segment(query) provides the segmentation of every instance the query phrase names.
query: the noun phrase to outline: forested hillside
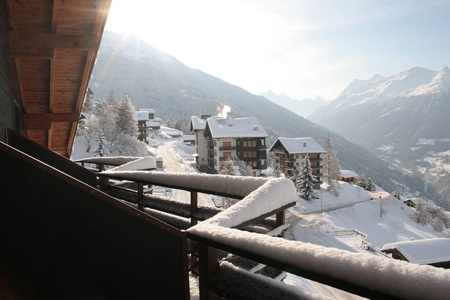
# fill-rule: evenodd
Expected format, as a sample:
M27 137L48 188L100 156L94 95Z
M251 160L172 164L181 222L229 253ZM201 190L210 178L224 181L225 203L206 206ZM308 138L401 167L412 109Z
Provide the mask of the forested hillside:
M208 114L215 115L220 108L225 104L231 107L231 113L232 117L252 116L257 118L270 136L270 142L281 136L294 137L311 136L323 145L328 132L325 128L315 124L261 96L254 95L237 86L230 84L196 69L189 68L171 56L159 52L144 42L132 37L105 32L90 86L96 97L107 98L111 91L119 98L128 94L136 108L155 108L156 116L166 120L189 120L192 115ZM373 154L336 134L331 133L342 167L367 175L390 192L396 189L402 190L403 185L408 186L421 193L425 193L423 181L419 178L404 176L401 172ZM427 190L428 195L436 196L433 190Z

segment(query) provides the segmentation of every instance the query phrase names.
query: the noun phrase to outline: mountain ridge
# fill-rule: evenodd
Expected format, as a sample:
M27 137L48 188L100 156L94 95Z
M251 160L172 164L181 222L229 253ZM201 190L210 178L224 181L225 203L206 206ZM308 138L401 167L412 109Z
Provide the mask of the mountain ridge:
M401 73L387 77L377 76L367 80L353 81L338 97L315 111L308 119L327 128L331 128L335 131L351 141L389 159L408 172L422 177L429 186L433 186L446 201L450 203L450 191L446 184L450 179L450 172L444 166L446 152L450 150L450 121L448 117L450 110L450 75L449 68L445 67L438 71L415 67ZM424 145L420 140L429 139L439 141L433 144ZM431 174L439 174L439 176L431 176Z
M318 96L314 99L306 98L298 100L291 98L285 94L276 94L269 90L259 95L264 97L269 100L285 108L286 108L303 117L306 118L312 113L319 107L327 103L327 101Z

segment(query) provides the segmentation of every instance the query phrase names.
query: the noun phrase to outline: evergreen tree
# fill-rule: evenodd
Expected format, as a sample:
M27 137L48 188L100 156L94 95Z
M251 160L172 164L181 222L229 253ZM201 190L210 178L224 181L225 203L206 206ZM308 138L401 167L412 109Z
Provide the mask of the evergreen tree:
M340 173L341 167L338 160L337 156L337 152L334 148L334 144L331 138L329 132L325 142L324 148L325 152L323 158L323 172L327 179L328 187L327 189L332 192L336 196L340 195L339 194L340 185L337 183L336 179L340 177Z
M297 178L296 183L297 195L302 198L308 201L312 199L317 199L318 197L314 190L313 186L316 181L313 176L310 162L308 153L306 153L305 158L302 164L302 169L300 174Z
M108 152L108 151L105 147L105 142L106 144L105 137L105 136L102 130L100 128L97 140L98 141L98 145L94 152L95 154L95 156L101 156L99 157L107 156Z
M356 184L364 189L366 189L366 185L365 174L360 174L362 175L359 175L357 180L356 183Z
M328 184L333 180L336 180L340 175L341 165L340 167L339 161L337 157L337 152L334 148L334 144L332 140L331 139L329 132L328 134L325 143L324 148L325 152L323 155L323 172L325 177L326 175Z
M110 149L113 145L117 137L119 132L117 131L116 124L116 117L118 109L118 106L110 105L105 101L99 101L97 104L96 113L98 120L99 126L99 130L102 130L106 141L108 141L108 146Z
M375 185L372 180L373 179L369 178L367 180L365 189L369 191L376 191L376 189Z
M295 183L297 179L300 174L300 172L298 168L296 167L298 166L294 166L292 173L293 173L293 174L290 179Z
M116 119L116 124L117 132L120 133L127 134L131 136L137 136L138 132L136 114L136 112L133 106L129 97L125 95L125 98L121 102L118 108Z

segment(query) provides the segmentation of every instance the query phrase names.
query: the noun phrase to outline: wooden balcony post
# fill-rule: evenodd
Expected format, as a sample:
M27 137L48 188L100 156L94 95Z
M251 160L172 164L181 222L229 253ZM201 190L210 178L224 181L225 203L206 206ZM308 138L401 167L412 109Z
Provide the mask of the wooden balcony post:
M144 210L144 208L140 203L141 200L143 199L144 195L143 189L144 185L142 182L137 182L137 195L138 209L140 210Z
M282 211L277 213L276 216L276 227L277 227L281 226L285 224L285 212L284 210ZM285 233L283 231L282 235L283 239L285 237Z
M98 185L99 183L99 189L102 190L106 189L106 188L109 184L109 178L105 176L99 176L99 180Z
M196 213L198 209L198 193L195 191L191 191L191 199L190 212L191 222L191 226L193 226L197 224L197 219L196 221L193 217L194 213Z
M211 291L209 289L209 281L212 276L216 271L218 267L217 256L217 249L208 246L200 243L198 244L199 254L199 282L200 300L212 300L219 299L219 297Z
M191 204L190 208L191 226L195 226L198 223L196 219L194 219L193 215L198 209L198 193L195 191L191 191ZM196 241L191 240L191 270L193 270L197 264L198 260L198 259L195 255L196 250L197 252L197 248L198 246Z

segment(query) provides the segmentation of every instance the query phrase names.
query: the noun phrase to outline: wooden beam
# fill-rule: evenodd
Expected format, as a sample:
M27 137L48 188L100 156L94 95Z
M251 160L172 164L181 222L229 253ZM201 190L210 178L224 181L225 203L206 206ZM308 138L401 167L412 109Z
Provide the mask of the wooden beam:
M24 130L51 130L51 122L74 122L78 121L79 115L76 113L32 113L26 114L26 113L21 116L23 116Z
M11 57L35 57L52 59L54 50L57 48L62 49L70 49L84 51L97 51L99 47L101 38L94 36L83 36L59 34L52 33L32 32L14 30L10 32L9 38L10 52Z

